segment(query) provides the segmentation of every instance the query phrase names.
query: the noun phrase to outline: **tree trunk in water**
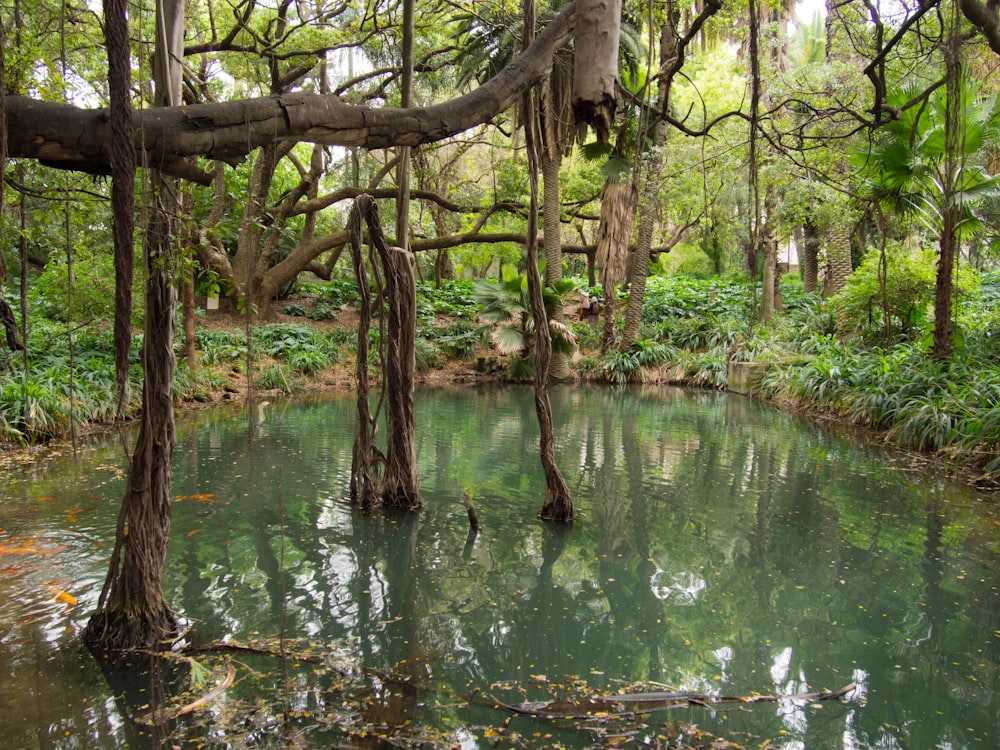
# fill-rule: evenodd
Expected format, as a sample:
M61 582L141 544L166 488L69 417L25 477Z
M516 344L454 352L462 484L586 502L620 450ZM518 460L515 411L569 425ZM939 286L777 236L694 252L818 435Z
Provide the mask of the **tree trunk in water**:
M175 364L173 346L177 292L171 272L175 264L173 245L175 218L179 212L175 183L155 169L149 170L153 200L144 240L144 253L148 277L145 299L145 329L142 357L144 372L140 429L128 474L127 487L118 518L115 543L108 574L95 611L82 634L86 644L98 650L162 649L177 632L177 622L164 597L161 580L170 530L171 461L175 438L172 393ZM183 40L184 0L161 0L157 5L157 39L166 42L157 46L154 67L156 105L162 106L179 103L181 76L180 59Z
M559 175L561 159L561 150L545 147L540 150L543 185L544 253L545 257L545 284L551 285L562 279L562 264ZM553 379L564 379L570 375L569 357L564 353L553 352L550 367L550 374ZM558 305L552 319L564 324L565 318L562 305Z
M544 302L541 278L538 269L538 167L537 134L538 116L533 92L529 89L523 94L522 103L530 192L526 244L527 281L531 312L535 330L535 347L534 400L540 431L540 457L546 481L546 492L539 518L565 524L573 521L575 513L571 493L555 461L554 432L551 404L547 390L547 384L552 350L551 337ZM534 0L524 0L523 47L529 48L533 40L535 20Z
M617 182L607 181L602 189L601 204L597 242L596 261L601 271L601 281L603 296L601 313L603 326L601 345L601 352L605 353L614 349L617 336L615 303L616 297L616 288L624 279L625 266L630 245L630 237L638 196L637 188L631 180Z
M810 219L802 224L803 236L800 261L800 268L803 290L807 292L818 292L818 259L820 243L820 237L818 229L814 222Z
M127 651L141 649L161 649L177 632L177 622L164 597L161 582L170 529L171 460L174 443L172 392L174 365L173 341L176 292L169 270L171 266L172 217L177 214L172 185L161 179L158 172L151 170L151 185L157 196L146 232L145 251L149 276L145 298L145 334L142 352L144 379L142 398L142 416L136 445L129 468L126 493L120 510L109 572L95 612L86 626L83 637L88 646L103 651Z
M386 507L415 510L422 506L416 464L414 401L416 316L414 264L412 253L388 246L382 232L377 206L372 195L360 195L356 200L348 219L353 261L358 280L361 299L359 318L357 364L357 417L350 487L352 501L360 503L363 510L371 510L379 493ZM361 247L362 222L367 223L369 237L383 266L385 282L384 295L387 301L384 377L388 413L387 448L384 457L378 449L375 440L375 421L368 408L368 337L371 318L372 302ZM381 484L376 481L377 463L384 463L385 469Z
M400 248L385 248L380 244L379 249L385 269L387 301L389 305L387 320L387 333L388 337L385 370L386 399L388 411L386 465L382 495L383 503L388 507L400 509L415 510L422 507L416 463L414 406L416 317L415 262L413 254Z

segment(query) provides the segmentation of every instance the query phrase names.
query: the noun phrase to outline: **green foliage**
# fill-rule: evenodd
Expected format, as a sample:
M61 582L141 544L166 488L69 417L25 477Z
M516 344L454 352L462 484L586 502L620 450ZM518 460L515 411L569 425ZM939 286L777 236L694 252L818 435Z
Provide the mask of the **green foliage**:
M254 380L255 387L264 390L277 390L287 394L295 392L299 386L295 380L290 366L280 362L269 362L258 371Z
M480 281L475 283L473 292L475 299L481 307L480 314L483 320L493 324L491 339L494 346L503 354L515 355L511 362L511 377L527 377L533 370L532 347L535 333L528 295L527 273L519 274L513 267L504 266L501 283ZM543 297L546 313L549 319L553 351L571 353L576 345L571 329L563 325L556 325L552 319L565 294L573 289L573 281L562 278L556 285L543 287Z
M886 271L885 290L889 308L890 321L896 334L908 339L920 332L927 319L927 311L933 300L935 271L932 253L913 253L897 243L888 243L885 252ZM845 329L860 334L870 341L884 341L885 314L883 307L883 296L879 278L880 253L872 251L866 255L861 265L849 278L847 284L834 300Z
M669 253L661 254L657 261L656 270L658 274L669 277L676 276L684 276L699 279L708 279L715 275L714 263L699 247L686 243L680 243L671 249Z
M299 286L300 293L307 295L314 295L318 297L324 302L334 307L340 307L345 305L356 306L359 298L356 279L348 278L334 279L328 282L316 283L304 283Z
M338 316L340 311L339 307L331 304L325 301L320 301L315 304L312 309L307 313L307 317L312 320L323 321L335 320Z

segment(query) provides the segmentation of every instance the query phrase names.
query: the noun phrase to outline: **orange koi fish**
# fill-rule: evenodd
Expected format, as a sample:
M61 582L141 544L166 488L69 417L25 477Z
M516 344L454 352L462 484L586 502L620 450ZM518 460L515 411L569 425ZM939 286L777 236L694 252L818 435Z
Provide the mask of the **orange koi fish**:
M78 603L76 598L67 592L58 588L52 584L46 584L46 588L54 595L55 600L66 605L66 610Z

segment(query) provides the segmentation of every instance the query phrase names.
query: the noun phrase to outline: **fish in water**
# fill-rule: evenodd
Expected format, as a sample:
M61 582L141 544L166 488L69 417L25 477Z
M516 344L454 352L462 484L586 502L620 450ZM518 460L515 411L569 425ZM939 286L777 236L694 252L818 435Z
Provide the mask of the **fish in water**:
M55 600L66 605L66 610L67 610L78 603L77 599L67 592L50 583L45 586L54 596Z

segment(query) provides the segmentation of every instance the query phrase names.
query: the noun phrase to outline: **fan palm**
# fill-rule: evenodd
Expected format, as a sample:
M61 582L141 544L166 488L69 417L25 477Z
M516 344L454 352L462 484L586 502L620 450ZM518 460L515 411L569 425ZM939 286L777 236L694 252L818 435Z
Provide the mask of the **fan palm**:
M481 307L480 317L493 325L491 340L496 349L503 354L515 355L511 363L511 374L517 378L530 376L533 371L532 347L534 342L534 325L531 312L526 273L518 273L512 266L504 266L500 283L480 281L474 286L473 297ZM543 288L543 297L554 352L569 354L574 351L576 344L572 331L563 323L555 319L557 311L561 309L563 296L573 288L569 280L560 280Z

